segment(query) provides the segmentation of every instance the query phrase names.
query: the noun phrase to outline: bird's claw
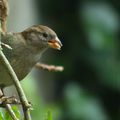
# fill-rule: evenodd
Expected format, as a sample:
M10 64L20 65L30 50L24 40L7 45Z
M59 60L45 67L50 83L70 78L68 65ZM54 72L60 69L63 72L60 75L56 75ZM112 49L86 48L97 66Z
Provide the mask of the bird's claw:
M9 96L2 96L0 99L0 105L4 105L3 106L6 104L21 104L21 103L17 98L16 100L15 96L7 97Z
M24 106L28 109L33 110L31 102L26 102L28 103L24 103Z

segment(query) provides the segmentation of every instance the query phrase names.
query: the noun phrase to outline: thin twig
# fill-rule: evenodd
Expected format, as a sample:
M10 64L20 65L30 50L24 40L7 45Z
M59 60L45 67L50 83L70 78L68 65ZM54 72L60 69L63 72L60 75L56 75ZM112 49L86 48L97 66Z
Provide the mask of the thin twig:
M11 107L11 105L7 104L2 105L5 106L6 110L8 111L10 115L13 120L18 120L18 119L15 114ZM0 97L3 97L3 94L1 90L0 94L1 92ZM0 34L0 43L1 41L1 32ZM1 44L0 47L1 49Z
M49 65L41 63L37 63L35 66L36 68L45 70L50 71L61 72L65 69L63 68L65 67L61 66Z
M4 0L0 0L0 18L1 18L1 21L0 21L0 42L1 44L0 44L0 50L2 50L1 45L3 44L1 43L1 34L2 32L6 32L6 18L7 18L7 12L8 12L8 9L7 9L7 2L4 1ZM14 111L12 110L11 105L7 104L4 105L6 109L9 113L13 120L18 120L18 118L16 117L16 115L15 115ZM4 94L3 94L2 90L0 90L0 97L2 97ZM3 11L6 13L4 14ZM3 6L5 6L5 8ZM2 19L2 18L4 18ZM4 10L3 9L4 9Z
M5 104L5 106L8 112L12 118L14 120L19 120L16 116L13 110L12 109L11 105L9 104Z
M8 49L12 50L12 47L9 45L2 42L0 44Z
M23 90L17 77L14 71L9 63L9 62L6 57L2 51L2 49L1 44L0 45L0 59L2 62L7 71L12 79L15 86L17 90L18 94L20 98L21 103L23 108L23 112L24 114L25 120L31 120L30 111L29 112L30 104L28 102ZM3 31L3 33L7 31L6 26L6 20L8 13L8 1L6 0L0 0L0 19L1 17L0 22L0 43L1 43L1 34Z
M19 96L20 98L21 103L22 105L25 118L25 120L31 120L29 108L30 108L30 104L28 102L23 90L17 77L14 71L9 63L9 62L1 50L0 53L0 58L6 69L11 77L16 88Z
M10 105L5 103L4 100L1 104L3 105L1 106L4 106L10 115L13 120L18 120L18 119L15 114ZM4 96L4 94L2 90L0 88L0 98L1 100Z

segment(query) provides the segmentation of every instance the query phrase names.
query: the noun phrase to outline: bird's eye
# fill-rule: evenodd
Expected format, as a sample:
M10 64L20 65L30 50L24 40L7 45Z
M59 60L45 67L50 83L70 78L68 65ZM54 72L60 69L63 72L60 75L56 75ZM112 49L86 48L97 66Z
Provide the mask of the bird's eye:
M48 34L47 33L43 33L43 37L47 38L48 36Z

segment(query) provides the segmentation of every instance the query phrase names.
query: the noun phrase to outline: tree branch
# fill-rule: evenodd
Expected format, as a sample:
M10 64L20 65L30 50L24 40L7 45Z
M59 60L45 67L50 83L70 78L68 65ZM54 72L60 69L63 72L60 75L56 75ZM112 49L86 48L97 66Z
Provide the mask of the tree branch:
M61 66L49 65L41 63L37 63L35 66L36 68L45 70L50 71L61 72L65 69L63 68L65 67Z
M25 120L31 120L30 112L29 110L31 109L29 109L31 105L29 104L23 90L17 77L9 62L6 57L2 51L1 42L1 33L3 33L7 32L6 25L6 20L8 13L8 7L7 5L8 1L6 0L0 0L0 19L1 17L0 22L0 59L4 65L7 71L11 77L16 88L19 96L20 98L21 103L23 108L23 112L24 114ZM10 114L11 112L11 116L13 116L12 111L10 111L11 107L10 109L10 105L8 105L6 106L9 111Z

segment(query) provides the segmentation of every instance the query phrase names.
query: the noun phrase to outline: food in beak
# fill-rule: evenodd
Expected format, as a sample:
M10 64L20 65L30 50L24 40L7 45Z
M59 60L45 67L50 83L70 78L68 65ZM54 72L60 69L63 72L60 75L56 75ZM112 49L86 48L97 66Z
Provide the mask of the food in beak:
M48 41L48 45L52 48L60 50L62 46L62 44L58 38L54 39Z

